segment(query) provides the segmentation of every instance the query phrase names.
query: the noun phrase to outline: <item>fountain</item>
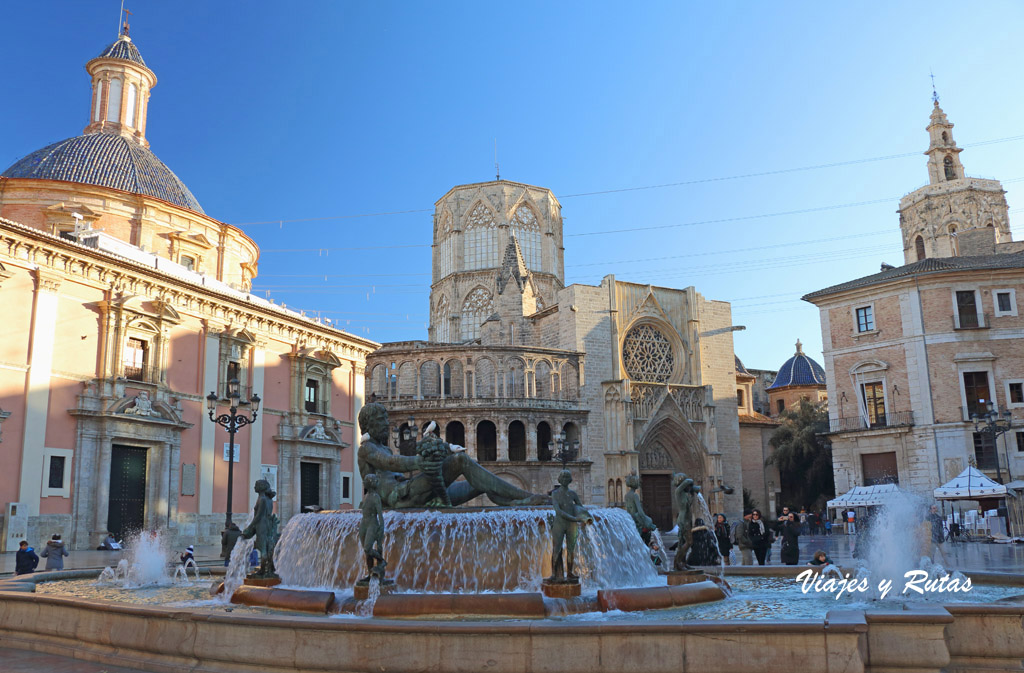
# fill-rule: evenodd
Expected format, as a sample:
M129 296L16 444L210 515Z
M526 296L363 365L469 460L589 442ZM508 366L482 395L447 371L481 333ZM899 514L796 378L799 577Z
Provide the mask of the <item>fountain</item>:
M168 551L163 532L159 531L143 531L128 537L125 547L127 557L120 560L115 568L107 567L99 574L98 582L115 585L128 590L162 586L183 582L190 582L188 570L192 570L195 582L200 579L198 566L193 562L186 566L172 564L172 553Z

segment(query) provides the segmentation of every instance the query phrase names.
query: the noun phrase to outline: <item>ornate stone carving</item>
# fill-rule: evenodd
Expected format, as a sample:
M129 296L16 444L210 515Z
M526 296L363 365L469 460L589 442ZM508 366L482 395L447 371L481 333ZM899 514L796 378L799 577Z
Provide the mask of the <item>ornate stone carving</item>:
M475 339L479 334L480 326L494 311L494 305L491 293L482 287L478 287L470 292L465 298L462 309L462 340Z
M659 443L653 443L644 447L639 454L638 461L640 470L669 470L673 469L673 464L671 459L664 447Z
M142 390L134 399L134 405L124 410L123 413L131 415L144 416L153 416L155 413L148 392Z
M650 324L642 324L629 330L623 344L623 365L631 380L654 383L667 383L674 369L675 359L671 343L665 335Z

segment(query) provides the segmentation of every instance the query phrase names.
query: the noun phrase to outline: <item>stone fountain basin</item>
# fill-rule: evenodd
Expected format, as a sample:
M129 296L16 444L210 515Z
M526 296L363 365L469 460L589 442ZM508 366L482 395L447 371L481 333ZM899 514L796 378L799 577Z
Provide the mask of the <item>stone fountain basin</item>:
M1024 654L1024 605L1011 603L930 605L913 609L832 610L823 618L779 621L579 621L561 620L440 622L397 619L353 619L285 615L203 614L183 609L93 602L25 591L37 581L83 577L77 571L46 573L0 582L0 638L5 645L163 673L200 670L206 673L237 673L256 670L267 673L309 673L332 670L398 673L406 671L516 673L610 673L631 670L678 673L752 669L763 673L803 671L906 671L963 673L985 669L1020 670ZM1024 576L971 572L972 582L1024 585ZM805 568L744 568L744 574L794 575Z

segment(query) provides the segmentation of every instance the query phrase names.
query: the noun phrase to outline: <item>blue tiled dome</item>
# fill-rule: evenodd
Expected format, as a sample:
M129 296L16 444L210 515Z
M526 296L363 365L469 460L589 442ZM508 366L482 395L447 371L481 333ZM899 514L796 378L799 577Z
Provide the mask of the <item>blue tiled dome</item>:
M115 42L109 45L99 54L97 58L114 58L130 61L146 67L146 65L137 47L125 36L120 36Z
M801 345L798 340L796 354L781 365L774 382L769 386L768 390L781 388L789 386L818 385L826 385L825 371L818 363L803 353Z
M179 178L147 148L130 139L114 134L94 133L62 140L34 152L19 160L2 173L1 177L55 180L96 185L154 197L200 213L205 213L195 197Z
M737 375L753 376L745 367L742 362L738 356L734 356L735 358L735 371Z

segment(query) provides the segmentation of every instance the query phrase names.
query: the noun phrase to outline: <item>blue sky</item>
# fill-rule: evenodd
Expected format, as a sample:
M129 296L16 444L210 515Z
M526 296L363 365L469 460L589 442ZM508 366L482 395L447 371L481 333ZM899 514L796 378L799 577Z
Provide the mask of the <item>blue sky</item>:
M526 3L162 2L131 0L131 36L159 80L150 100L147 136L155 153L187 183L209 215L240 226L263 248L254 291L335 321L345 329L383 342L426 337L433 202L456 184L493 179L495 138L503 178L551 188L564 205L566 282L599 283L602 275L672 287L695 286L706 298L733 301L737 353L748 367L774 368L791 355L797 337L820 360L821 340L817 309L798 298L809 291L878 271L880 263L902 264L897 213L898 197L925 184L931 69L969 175L1003 180L1016 239L1023 236L1024 174L1019 57L1024 5L1017 3L631 3ZM115 38L119 2L35 2L5 6L5 104L0 107L0 163L4 167L45 144L80 133L89 119L89 80L82 66Z

